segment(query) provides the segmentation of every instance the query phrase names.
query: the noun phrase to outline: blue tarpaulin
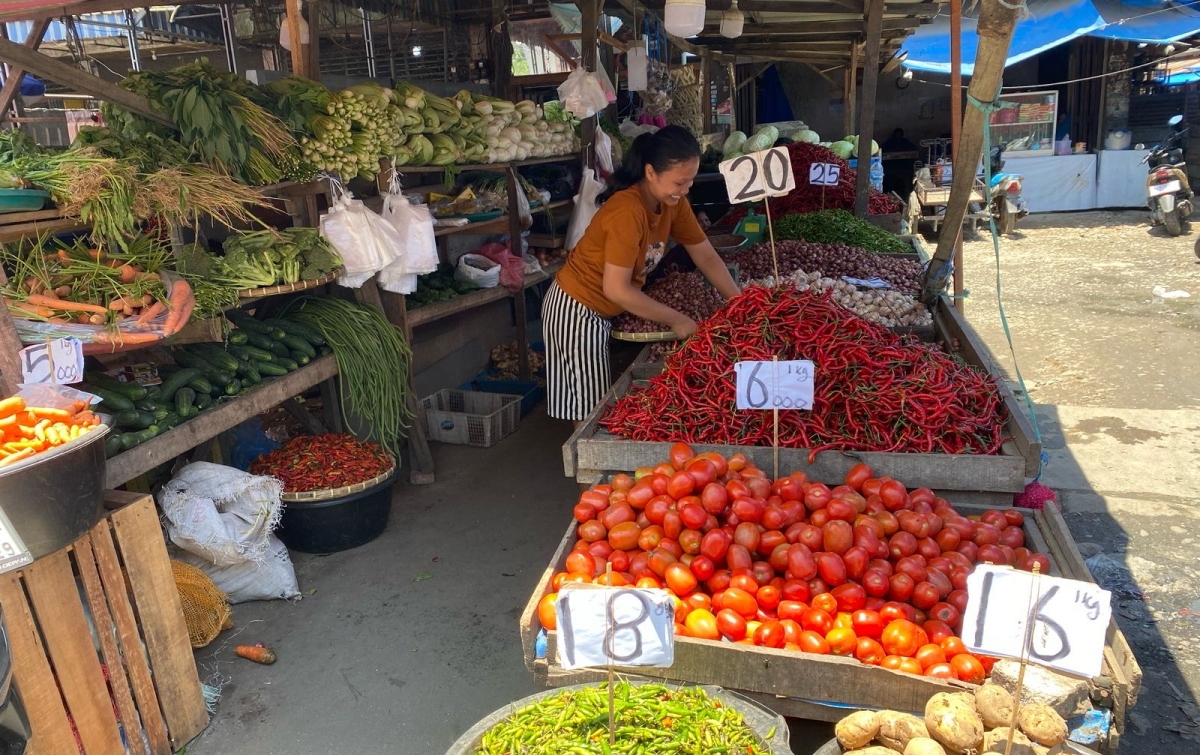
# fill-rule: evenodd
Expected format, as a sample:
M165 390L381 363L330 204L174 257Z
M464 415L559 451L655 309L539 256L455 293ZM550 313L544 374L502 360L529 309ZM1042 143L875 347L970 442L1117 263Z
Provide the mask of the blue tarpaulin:
M1017 21L1006 65L1011 65L1081 36L1091 36L1125 41L1165 44L1200 33L1200 0L1025 0L1029 15ZM902 49L907 55L904 66L913 70L946 74L950 73L949 11L943 11L932 23L920 26L905 42ZM962 74L972 74L978 41L975 26L978 10L964 10L962 26Z

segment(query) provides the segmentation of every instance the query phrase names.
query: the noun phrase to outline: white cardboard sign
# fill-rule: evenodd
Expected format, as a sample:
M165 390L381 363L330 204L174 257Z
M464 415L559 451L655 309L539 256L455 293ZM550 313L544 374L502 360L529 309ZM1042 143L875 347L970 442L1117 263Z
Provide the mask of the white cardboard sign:
M810 185L828 186L837 186L840 181L841 175L841 168L839 165L830 163L811 163L809 169L809 181Z
M772 149L743 155L721 162L718 167L725 179L728 196L731 203L752 202L768 197L785 195L795 189L795 177L791 167L790 156L785 147L777 147Z
M735 363L736 389L736 406L737 410L811 409L813 402L815 367L809 359L789 361L751 361Z
M667 668L673 664L675 607L672 596L666 590L623 587L611 588L586 585L564 585L556 603L558 643L557 652L559 662L564 669L614 666Z
M36 344L23 348L20 352L20 359L22 370L22 384L58 384L62 385L80 382L82 378L84 357L81 342L74 338L61 338L44 343Z

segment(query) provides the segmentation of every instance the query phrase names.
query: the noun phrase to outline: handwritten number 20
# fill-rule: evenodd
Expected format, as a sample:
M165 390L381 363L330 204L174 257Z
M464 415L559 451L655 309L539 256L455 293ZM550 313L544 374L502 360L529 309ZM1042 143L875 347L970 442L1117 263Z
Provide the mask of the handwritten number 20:
M776 151L769 151L763 161L763 178L768 188L775 193L786 189L788 165L782 154ZM734 198L735 202L757 199L765 193L758 180L758 161L747 154L735 159L731 167L731 172L736 171L742 163L748 161L750 165L750 173L743 187Z

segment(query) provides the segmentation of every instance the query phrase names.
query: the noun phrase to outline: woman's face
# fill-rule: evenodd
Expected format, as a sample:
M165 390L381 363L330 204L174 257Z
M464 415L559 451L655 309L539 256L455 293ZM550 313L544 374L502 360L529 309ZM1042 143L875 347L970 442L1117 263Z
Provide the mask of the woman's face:
M656 171L652 165L646 165L645 178L647 187L651 195L664 206L672 206L678 204L687 194L698 171L700 162L699 158L695 157L687 160L672 164L669 168L661 172Z

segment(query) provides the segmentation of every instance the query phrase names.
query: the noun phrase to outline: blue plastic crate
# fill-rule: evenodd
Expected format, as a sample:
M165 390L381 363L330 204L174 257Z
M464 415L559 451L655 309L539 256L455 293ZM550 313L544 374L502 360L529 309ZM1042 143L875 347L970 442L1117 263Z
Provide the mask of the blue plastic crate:
M497 373L494 368L488 368L479 373L474 380L459 386L463 390L471 390L492 393L497 393L521 396L521 417L525 416L545 397L545 387L534 381L507 380L488 379Z

